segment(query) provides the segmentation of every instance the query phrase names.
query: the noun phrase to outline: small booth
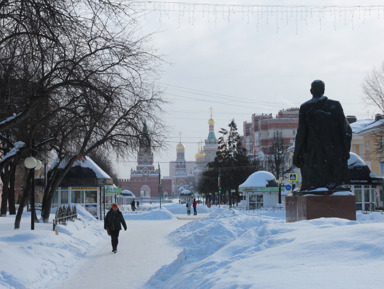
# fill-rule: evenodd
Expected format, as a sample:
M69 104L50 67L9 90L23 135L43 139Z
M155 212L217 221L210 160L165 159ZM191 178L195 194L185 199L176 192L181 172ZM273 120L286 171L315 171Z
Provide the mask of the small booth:
M192 201L194 197L195 197L193 193L189 190L184 189L180 194L179 197L179 202L180 204L184 204L187 203L188 199L190 201Z
M351 192L355 195L356 201L356 210L375 210L379 208L383 210L384 189L383 191L384 179L381 177L376 177L375 173L371 171L367 165L356 153L350 152L350 157L348 161L348 164L350 175Z
M278 205L279 197L279 188L274 175L269 172L265 171L257 171L249 176L245 182L239 186L239 190L245 197L246 202L246 206L248 210L252 210L262 208L273 208Z
M96 218L101 219L103 218L103 195L106 186L111 186L113 182L112 178L107 174L88 157L83 160L75 162L60 184L54 196L52 204L53 207L59 206L65 204L80 204Z
M127 206L125 205L131 205L132 201L134 201L136 197L135 196L130 190L123 190L119 189L121 190L119 194L118 193L117 198L119 205Z

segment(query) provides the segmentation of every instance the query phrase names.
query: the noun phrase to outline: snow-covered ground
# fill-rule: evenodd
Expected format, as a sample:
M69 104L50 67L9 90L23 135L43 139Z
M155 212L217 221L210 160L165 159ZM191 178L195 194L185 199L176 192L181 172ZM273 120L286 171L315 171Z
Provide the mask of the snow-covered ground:
M156 288L345 288L383 288L384 248L384 213L362 214L358 212L356 221L333 218L286 223L284 212L266 212L256 213L223 208L198 206L198 216L185 217L185 205L168 204L158 208L148 208L140 212L124 212L128 227L128 231L121 231L117 254L112 254L109 236L103 231L103 223L96 220L78 206L80 220L58 226L58 236L52 229L52 224L36 224L34 232L30 230L30 219L26 211L20 230L13 230L14 216L0 217L0 288Z

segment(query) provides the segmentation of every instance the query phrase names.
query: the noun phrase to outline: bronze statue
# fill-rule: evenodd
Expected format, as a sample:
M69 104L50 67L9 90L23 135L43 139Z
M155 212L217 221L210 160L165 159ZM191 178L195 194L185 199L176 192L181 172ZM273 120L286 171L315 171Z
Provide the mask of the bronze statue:
M329 191L345 190L349 182L349 177L348 162L352 136L352 131L345 117L341 104L337 101L328 99L324 94L325 86L324 82L320 80L316 80L312 82L310 91L313 97L312 99L302 104L299 113L299 126L297 131L293 161L294 165L301 169L302 180L301 191L308 191L320 188L328 188Z

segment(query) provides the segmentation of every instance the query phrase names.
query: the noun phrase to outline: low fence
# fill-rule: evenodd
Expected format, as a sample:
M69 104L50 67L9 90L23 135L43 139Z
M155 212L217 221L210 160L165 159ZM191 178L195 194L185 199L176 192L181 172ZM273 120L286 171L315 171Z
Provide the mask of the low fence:
M57 224L59 224L57 223L66 225L66 222L69 220L77 219L77 212L76 207L74 204L71 209L70 205L62 205L57 208L57 209L54 220L53 221L53 230L54 232Z

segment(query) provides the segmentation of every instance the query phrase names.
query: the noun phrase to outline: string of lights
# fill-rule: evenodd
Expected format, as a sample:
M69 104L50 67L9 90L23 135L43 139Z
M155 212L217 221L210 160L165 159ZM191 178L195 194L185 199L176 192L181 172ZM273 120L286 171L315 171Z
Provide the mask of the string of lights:
M205 19L216 24L220 20L230 23L234 19L240 19L248 24L252 23L261 24L274 24L279 31L279 26L283 24L288 24L293 22L297 25L300 23L307 25L310 20L317 20L321 28L325 19L333 21L333 25L335 29L338 24L349 25L353 26L357 23L363 23L368 19L376 18L378 20L384 21L384 5L293 5L271 5L249 4L235 4L213 3L190 2L176 1L130 1L130 6L146 15L154 13L158 13L160 22L175 15L178 17L179 24L186 22L193 25L198 20Z
M377 16L384 17L384 5L318 5L314 6L306 5L271 5L249 4L234 4L212 3L189 2L173 1L130 1L131 5L144 11L161 12L170 12L187 13L191 12L196 13L226 13L230 14L243 13L257 14L257 13L270 15L275 14L286 14L292 16L297 14L311 15L318 14L323 17L326 14L330 14L334 15L336 12L341 18L342 14L359 13L366 17L375 12Z

